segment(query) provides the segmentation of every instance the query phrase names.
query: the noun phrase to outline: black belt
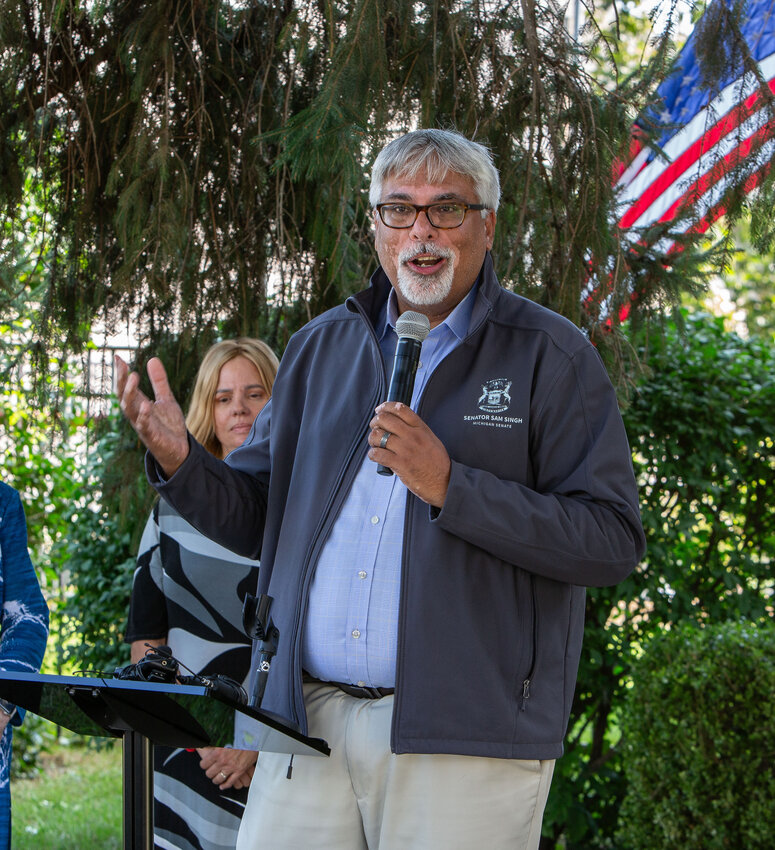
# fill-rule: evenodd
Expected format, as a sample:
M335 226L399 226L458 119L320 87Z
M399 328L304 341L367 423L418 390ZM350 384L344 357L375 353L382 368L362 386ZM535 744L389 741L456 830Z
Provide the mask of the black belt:
M325 684L334 686L352 697L368 699L377 699L394 694L395 688L363 686L331 681L322 681L303 671L303 681Z

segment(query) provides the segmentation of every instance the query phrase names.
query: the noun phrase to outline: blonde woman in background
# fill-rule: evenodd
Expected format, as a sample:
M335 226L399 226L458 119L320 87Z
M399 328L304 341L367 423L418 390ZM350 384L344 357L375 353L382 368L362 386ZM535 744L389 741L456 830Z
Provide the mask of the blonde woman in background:
M169 645L175 658L197 674L224 674L246 685L252 647L242 628L242 606L246 593L255 592L259 563L237 555L204 537L161 500L153 509L141 541L133 584L126 640L131 643L131 661L137 663L150 645ZM211 850L234 847L257 755L255 751L228 747L191 750L154 747L154 846L163 850ZM198 372L186 424L193 437L219 459L245 442L255 419L270 398L278 361L271 349L260 340L241 338L217 343L208 350Z

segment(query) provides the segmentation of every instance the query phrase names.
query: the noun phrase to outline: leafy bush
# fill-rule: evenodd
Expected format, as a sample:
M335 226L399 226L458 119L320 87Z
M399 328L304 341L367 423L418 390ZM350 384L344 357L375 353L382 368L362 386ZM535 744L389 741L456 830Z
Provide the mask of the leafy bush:
M774 624L725 623L703 628L688 624L652 641L633 671L633 686L628 695L622 723L628 788L621 810L619 839L628 850L727 850L737 848L768 850L773 846L772 831L775 802L775 628Z
M66 508L69 530L56 547L56 556L69 566L70 592L63 608L63 627L59 636L59 652L67 665L83 671L112 673L115 668L129 662L129 646L123 642L138 546L156 494L147 482L143 464L144 450L137 436L116 407L108 417L90 423L88 453L76 470L80 488ZM191 392L201 357L213 340L203 334L195 340L167 335L152 353L160 356L165 364L172 389L178 399L186 400ZM146 394L153 396L144 365L150 352L140 351L133 366L141 373L141 387Z
M69 532L68 505L79 494L80 484L77 478L75 455L79 450L77 435L82 431L85 418L73 402L72 386L63 380L59 385L60 405L37 401L31 391L13 385L10 380L7 385L0 385L0 464L5 482L19 491L23 503L27 526L30 555L51 612L51 633L57 630L57 613L67 580L66 566L51 556L52 543ZM0 368L6 364L0 357Z
M674 622L682 618L711 620L754 619L772 615L773 563L775 556L775 397L775 351L765 340L745 339L724 330L723 319L700 314L687 317L685 334L670 328L664 338L648 340L651 376L639 386L625 417L641 489L641 508L649 549L637 581L644 599L658 611L659 617L647 616L647 606L638 604L640 631L646 636L655 623Z
M82 485L79 495L68 507L70 532L55 545L57 557L69 565L71 587L62 610L63 621L58 649L63 660L69 667L95 675L102 673L111 674L114 668L129 663L129 648L123 641L138 540L146 521L154 494L146 482L138 456L136 440L120 422L108 420L101 423L85 462L78 470Z
M594 588L588 591L585 638L565 755L558 763L546 812L542 848L554 848L560 840L566 850L600 850L617 847L613 840L624 787L617 713L626 693L631 666L643 646L666 627L683 621L716 622L727 620L767 621L773 618L775 527L775 351L761 340L745 339L724 330L723 320L699 314L686 316L683 330L667 324L662 334L635 336L632 341L649 370L634 388L624 414L640 490L641 510L648 546L644 561L628 579L614 587Z

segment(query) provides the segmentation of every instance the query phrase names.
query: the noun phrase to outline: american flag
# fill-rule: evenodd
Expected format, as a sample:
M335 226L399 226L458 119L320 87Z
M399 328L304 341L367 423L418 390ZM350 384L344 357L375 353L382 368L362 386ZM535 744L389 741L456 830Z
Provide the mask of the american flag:
M746 5L734 0L715 0L708 7L673 64L673 69L658 90L655 105L644 113L636 123L629 160L620 165L616 185L618 191L617 224L631 243L646 240L660 254L666 256L679 248L676 239L680 234L703 233L725 210L730 190L752 191L768 172L775 150L775 0L750 0ZM703 28L718 35L718 51L728 50L728 69L711 89L703 82L697 47L698 35ZM648 238L648 229L660 225L655 242Z

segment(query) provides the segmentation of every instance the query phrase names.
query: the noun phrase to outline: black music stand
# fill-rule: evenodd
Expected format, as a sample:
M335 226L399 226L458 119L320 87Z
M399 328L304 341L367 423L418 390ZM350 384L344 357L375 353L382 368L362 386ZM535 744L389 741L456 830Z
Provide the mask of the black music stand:
M64 676L0 671L0 697L71 731L83 735L123 738L123 850L153 850L153 795L152 746L190 747L223 746L231 741L234 711L239 711L259 722L260 728L256 749L281 753L326 756L331 752L325 741L304 736L285 721L269 713L236 703L201 686L153 683L119 679Z

